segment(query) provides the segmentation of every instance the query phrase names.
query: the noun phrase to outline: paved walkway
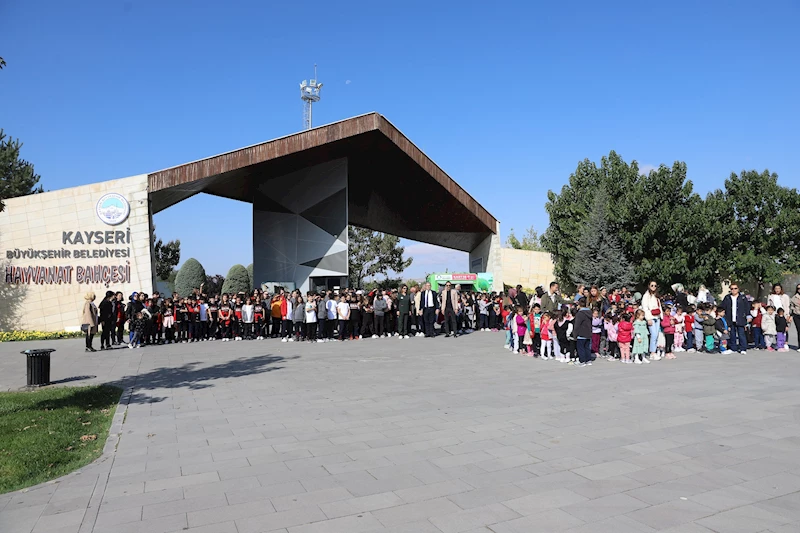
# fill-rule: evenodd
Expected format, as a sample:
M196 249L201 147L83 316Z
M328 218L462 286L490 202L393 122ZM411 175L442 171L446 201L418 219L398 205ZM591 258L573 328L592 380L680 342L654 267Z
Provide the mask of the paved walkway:
M53 379L96 376L70 383L115 381L131 388L117 451L76 473L32 489L0 496L1 533L171 533L240 533L405 532L412 533L651 532L752 532L797 533L800 529L800 354L755 352L732 356L681 355L678 360L638 366L601 361L586 369L516 356L502 350L500 334L477 333L458 339L388 339L308 345L273 342L208 343L84 354L79 340L41 344L56 346ZM25 382L20 343L0 344L0 390L15 389Z

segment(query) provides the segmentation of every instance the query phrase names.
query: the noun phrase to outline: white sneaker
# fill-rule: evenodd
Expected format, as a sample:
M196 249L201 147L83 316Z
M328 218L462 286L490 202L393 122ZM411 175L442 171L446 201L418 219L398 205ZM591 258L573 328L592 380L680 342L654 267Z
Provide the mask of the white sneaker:
M651 362L650 360L645 357L641 359L644 364L650 364Z
M728 349L727 349L723 351L722 350L721 354L726 355L728 355L734 353L732 350Z
M691 347L688 351L687 349L687 353L696 353L696 349L692 348Z
M740 354L745 355L747 354L747 351L745 350L743 350L739 352Z
M582 367L588 366L587 365L587 363L578 363L577 366Z
M509 349L510 347L510 345L506 344L504 345L504 349Z
M131 343L128 344L129 349L134 349L134 345Z
M592 362L590 361L584 364L587 366L592 366Z
M371 338L375 339L379 337L378 336L374 334L373 334Z
M637 358L634 363L637 364L643 364L642 360L641 360Z
M652 355L650 359L653 361L657 361L661 360L662 356L657 353L653 355Z

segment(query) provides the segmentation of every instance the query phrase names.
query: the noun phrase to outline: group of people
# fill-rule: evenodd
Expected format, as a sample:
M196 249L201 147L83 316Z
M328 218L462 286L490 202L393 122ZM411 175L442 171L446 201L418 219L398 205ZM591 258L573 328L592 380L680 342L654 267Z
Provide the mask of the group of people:
M535 296L529 300L519 287L510 290L500 315L506 331L505 348L515 353L587 367L599 357L628 364L645 364L663 359L676 359L675 352L704 352L712 354L746 354L749 347L771 351L789 351L788 332L791 322L795 325L800 339L800 284L796 288L795 295L790 298L779 284L773 285L772 292L763 302L741 294L739 283L731 283L730 292L718 304L703 286L696 296L686 292L681 284L672 285L673 294L662 296L656 281L651 281L644 294L632 293L626 288L609 291L604 288L579 286L574 299L560 295L558 282L551 283L548 291L538 288Z
M449 338L476 331L505 330L505 347L517 353L585 366L600 357L638 365L676 357L675 353L692 350L713 353L745 353L748 348L787 351L789 324L794 323L800 338L800 284L791 299L777 283L764 303L743 295L735 282L719 304L703 286L695 296L686 292L681 284L672 285L674 294L662 296L656 283L651 281L643 295L629 290L579 286L574 298L563 296L556 281L545 291L541 286L529 297L519 285L505 293L471 293L447 282L440 292L431 289L431 283L398 289L365 291L349 289L305 293L277 289L274 295L258 289L250 293L207 295L200 287L188 296L134 293L127 298L120 292L108 291L98 306L93 293L86 293L82 327L86 334L86 351L93 351L93 336L101 329L100 349L220 340L224 342L278 338L283 342L322 342L394 337L434 337L441 331Z
M86 351L93 351L93 337L101 330L100 350L104 350L123 345L133 348L150 345L220 340L224 342L278 338L285 342L309 341L322 342L394 337L405 339L412 337L436 337L437 331L454 338L479 328L485 331L501 328L502 294L475 294L462 292L460 286L447 282L440 292L432 290L430 283L410 287L403 285L399 289L366 291L347 289L338 291L308 292L304 296L299 290L289 291L278 289L274 295L258 289L249 293L210 295L197 288L188 296L133 293L127 298L120 292L108 291L99 305L95 305L95 293L86 293L83 314L83 328L86 334Z

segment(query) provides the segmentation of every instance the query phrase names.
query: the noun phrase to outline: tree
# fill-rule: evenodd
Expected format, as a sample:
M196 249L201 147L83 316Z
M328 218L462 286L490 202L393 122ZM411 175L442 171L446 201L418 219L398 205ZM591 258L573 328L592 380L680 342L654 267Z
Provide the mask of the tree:
M601 189L595 195L590 213L584 230L581 234L578 243L578 254L576 258L569 266L571 279L575 284L594 285L611 289L620 288L633 284L635 280L634 270L629 262L616 234L610 230L607 215L609 204L608 193Z
M20 158L21 142L5 135L2 129L0 129L0 213L4 210L3 200L31 194L43 193L42 185L37 185L40 179L39 175L34 172L34 165Z
M211 295L218 295L222 293L222 289L225 279L222 275L217 274L210 276L206 276L205 288L206 294Z
M175 290L181 297L187 297L193 294L194 289L199 289L206 281L206 274L202 265L195 258L190 258L183 263L175 278Z
M506 242L507 246L514 249L533 251L545 251L541 244L541 240L540 237L532 225L526 231L521 241L518 240L514 232L513 228L511 228Z
M255 288L255 283L253 273L253 262L246 267L246 268L250 281L250 287L251 289Z
M404 247L399 245L399 237L349 225L348 229L349 247L349 275L350 285L355 288L360 288L365 278L379 275L388 276L389 272L400 274L411 265L413 258L403 259Z
M6 62L1 56L0 58L0 69L2 69L6 66Z
M721 223L726 231L716 236L723 241L727 252L724 256L725 273L729 279L753 280L758 284L760 298L766 284L780 281L785 271L796 271L800 266L800 197L796 189L779 186L777 182L778 176L766 170L760 173L751 169L738 174L732 173L725 183L725 191L715 191L721 202Z
M180 261L180 240L172 240L164 244L162 240L158 239L155 243L154 248L154 252L157 278L165 281L168 280L171 274Z
M250 279L246 269L243 265L238 264L231 267L226 277L222 286L222 293L235 294L240 292L249 293L251 289Z
M570 266L579 258L581 236L597 193L604 190L610 201L606 214L609 231L617 236L629 264L633 265L637 284L653 279L666 286L679 282L695 287L701 283L712 286L717 282L721 247L714 241L719 222L714 218L720 207L716 201L706 202L694 192L691 181L687 180L685 163L675 162L671 168L664 165L642 176L635 161L629 164L613 151L597 165L589 160L582 161L559 194L549 190L546 208L550 218L550 225L542 237L542 245L553 256L555 276L571 289Z

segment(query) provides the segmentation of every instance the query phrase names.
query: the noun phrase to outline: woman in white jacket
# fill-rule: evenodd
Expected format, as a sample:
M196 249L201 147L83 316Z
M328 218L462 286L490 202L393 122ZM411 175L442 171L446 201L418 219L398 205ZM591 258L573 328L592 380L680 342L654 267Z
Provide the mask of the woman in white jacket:
M662 312L661 304L657 289L658 287L656 282L651 280L648 285L648 289L642 297L641 307L644 311L649 331L649 351L651 360L659 360L660 356L656 352Z

